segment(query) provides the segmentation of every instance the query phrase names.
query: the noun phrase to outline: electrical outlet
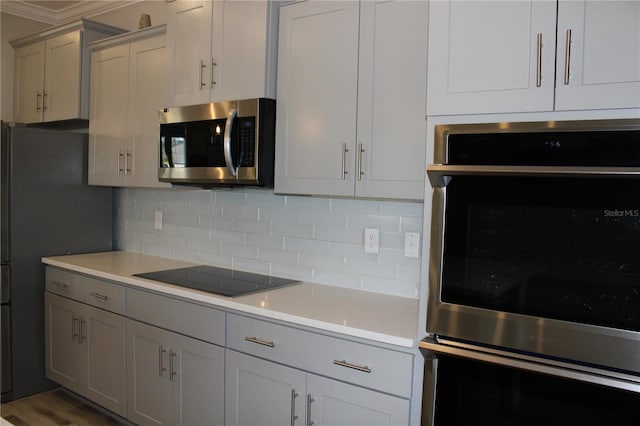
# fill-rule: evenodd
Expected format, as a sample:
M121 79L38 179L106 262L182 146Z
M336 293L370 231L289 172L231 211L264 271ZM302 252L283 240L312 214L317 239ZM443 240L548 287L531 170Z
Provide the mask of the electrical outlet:
M163 212L161 211L154 211L154 229L157 230L162 230L162 222Z
M379 253L379 229L375 228L365 228L364 233L364 245L365 253L370 253L375 254Z
M405 235L405 248L404 253L405 257L417 258L419 257L420 239L420 233L408 232Z

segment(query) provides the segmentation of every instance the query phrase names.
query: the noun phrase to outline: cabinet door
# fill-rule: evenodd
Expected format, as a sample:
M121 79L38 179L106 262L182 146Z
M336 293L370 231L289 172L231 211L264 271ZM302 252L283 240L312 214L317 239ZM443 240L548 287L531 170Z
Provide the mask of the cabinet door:
M354 167L356 171L356 196L419 199L424 198L426 131L427 14L428 3L423 1L410 2L400 1L366 1L361 3L358 93L358 116L356 158Z
M80 46L81 38L81 31L68 33L46 40L45 61L44 100L44 121L46 122L80 117L81 50Z
M119 315L85 305L82 320L81 336L85 353L86 381L83 395L104 407L124 417L126 413L125 408L126 383L125 379L126 355L125 349L126 339L126 325L125 318Z
M305 403L306 373L294 369L229 350L226 350L226 424L230 426L263 426L300 425L305 424Z
M209 102L209 98L211 82L211 52L212 0L178 0L168 4L167 17L167 29L169 76L169 82L167 106L179 106L205 103Z
M80 317L79 312L82 308L82 304L45 292L45 340L46 362L46 376L65 387L79 393L82 391L83 378L82 373L82 348L80 340Z
M125 173L126 150L131 136L129 107L129 45L123 45L106 49L93 53L91 60L91 90L89 134L89 152L88 179L90 184L118 186L123 185Z
M556 2L548 1L438 1L429 3L429 32L427 108L428 115L546 111L553 110L556 26Z
M355 154L358 51L359 2L303 2L281 7L278 56L277 110L275 192L326 195L354 195L354 162Z
M134 423L141 425L166 425L171 423L171 388L169 378L169 350L171 342L171 335L166 331L127 319L127 418Z
M277 14L277 6L270 1L226 1L214 1L213 14L212 59L214 64L212 72L212 101L220 101L261 97L274 97L275 55L269 55L269 49L276 49L277 34L272 34L277 28L277 21L272 15ZM271 81L271 87L267 86Z
M315 425L330 426L358 426L362 425L375 426L409 425L409 419L410 401L384 394L314 375L310 374L307 377L307 396L310 400L309 420Z
M15 68L14 73L15 89L14 109L15 121L21 123L28 123L41 122L43 118L43 98L45 45L44 41L22 47L15 50Z
M134 42L130 47L130 77L131 115L133 119L133 131L132 140L128 150L128 161L130 165L126 180L126 186L151 187L170 187L169 183L160 183L158 179L159 157L159 131L158 112L164 107L166 98L166 83L168 75L165 36Z
M224 349L208 343L179 335L173 333L170 354L170 372L172 384L172 424L185 426L196 425L224 425Z
M606 109L611 108L640 108L640 1L582 1L558 1L558 46L556 104L556 110Z

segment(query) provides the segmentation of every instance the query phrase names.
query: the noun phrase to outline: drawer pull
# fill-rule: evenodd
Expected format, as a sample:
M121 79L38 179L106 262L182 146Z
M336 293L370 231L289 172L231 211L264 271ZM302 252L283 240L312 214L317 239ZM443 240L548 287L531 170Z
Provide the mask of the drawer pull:
M275 345L273 341L267 341L259 339L256 337L245 337L244 340L261 345L273 348L275 347Z
M353 369L367 373L371 373L372 370L367 366L361 366L349 363L345 360L339 361L341 360L334 360L333 363L334 364L339 366Z
M99 293L97 293L93 292L95 293L90 293L90 295L94 297L102 300L106 300L110 299L110 297Z
M59 286L57 287L65 288L69 286L65 283L60 282L56 281L54 281L50 282L54 285Z

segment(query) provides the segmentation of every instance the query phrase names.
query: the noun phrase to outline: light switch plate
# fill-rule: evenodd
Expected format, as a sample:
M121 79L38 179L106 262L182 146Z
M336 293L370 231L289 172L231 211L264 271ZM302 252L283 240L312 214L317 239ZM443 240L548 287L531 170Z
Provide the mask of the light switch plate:
M404 256L412 258L419 258L420 238L420 233L408 232L405 235L405 251Z

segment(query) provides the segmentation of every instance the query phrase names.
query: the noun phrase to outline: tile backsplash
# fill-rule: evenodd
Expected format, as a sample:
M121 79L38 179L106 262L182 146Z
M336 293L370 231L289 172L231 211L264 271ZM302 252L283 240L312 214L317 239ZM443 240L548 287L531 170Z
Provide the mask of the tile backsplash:
M419 297L420 259L404 257L404 232L422 232L423 203L410 202L340 199L277 195L267 189L224 189L214 190L180 189L167 190L117 189L115 203L115 246L120 249L261 273L414 298ZM364 228L379 228L380 249L378 254L364 253L363 238ZM162 230L154 229L154 214L157 210L162 212Z

